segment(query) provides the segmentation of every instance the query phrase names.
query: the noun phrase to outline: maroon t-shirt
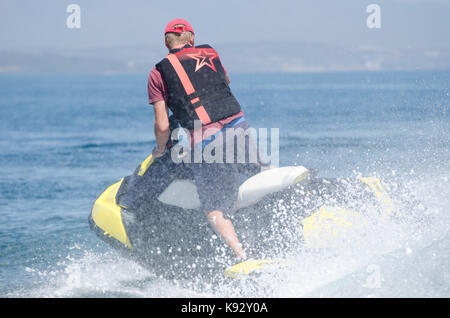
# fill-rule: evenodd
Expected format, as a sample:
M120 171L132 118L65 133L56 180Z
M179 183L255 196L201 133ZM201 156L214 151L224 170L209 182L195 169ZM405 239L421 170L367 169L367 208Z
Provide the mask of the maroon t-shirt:
M162 76L161 72L155 67L151 70L148 80L148 91L149 103L152 104L158 101L165 100L167 103L168 97L167 92L167 88L163 79Z

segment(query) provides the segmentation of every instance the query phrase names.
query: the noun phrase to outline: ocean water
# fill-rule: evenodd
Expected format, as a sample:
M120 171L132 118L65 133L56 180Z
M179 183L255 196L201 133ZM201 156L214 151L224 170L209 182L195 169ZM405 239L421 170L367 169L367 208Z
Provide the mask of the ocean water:
M450 297L450 72L362 72L357 73L285 74L261 74L231 75L231 87L244 109L247 121L255 128L280 128L280 165L301 165L318 170L320 177L353 177L376 175L388 186L402 185L415 201L426 207L428 222L417 225L409 217L409 209L399 211L400 223L384 225L354 238L356 247L313 253L300 249L290 256L297 265L253 278L225 282L218 288L206 282L175 281L157 277L151 270L123 257L88 230L87 217L94 201L107 186L132 173L136 166L146 158L155 144L152 107L147 104L146 89L147 75L44 75L0 74L0 244L0 297Z

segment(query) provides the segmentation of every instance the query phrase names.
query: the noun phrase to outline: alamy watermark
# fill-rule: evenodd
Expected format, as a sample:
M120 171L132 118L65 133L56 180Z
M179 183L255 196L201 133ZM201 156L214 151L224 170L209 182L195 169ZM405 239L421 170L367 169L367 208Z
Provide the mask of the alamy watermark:
M381 9L379 5L377 4L371 4L367 6L366 11L368 13L370 13L366 20L366 24L369 29L380 29L381 27Z
M366 20L366 24L369 29L381 29L381 9L380 5L376 4L369 4L366 9L366 11L369 15ZM66 22L67 28L72 29L77 29L81 28L81 10L80 5L76 4L69 4L66 9L66 12L71 14L67 17Z
M363 286L364 287L372 289L377 289L381 288L382 277L381 273L380 266L376 264L371 264L367 266L366 270L370 275L367 277L366 282Z
M170 151L172 161L176 163L252 163L257 163L262 161L275 167L279 167L279 128L271 128L269 138L269 129L265 128L256 129L251 127L246 129L238 127L227 128L221 133L217 133L217 130L207 129L203 132L201 121L196 120L194 123L194 129L192 135L187 129L179 128L172 131L172 139L177 139L182 130L188 136L193 139L191 143L197 146L189 147L180 143L174 145ZM200 145L206 141L208 141L204 147ZM268 154L269 146L270 142L270 155Z
M79 5L77 4L69 4L66 9L66 12L71 14L67 17L66 22L66 24L67 28L72 29L77 29L81 28L81 9Z

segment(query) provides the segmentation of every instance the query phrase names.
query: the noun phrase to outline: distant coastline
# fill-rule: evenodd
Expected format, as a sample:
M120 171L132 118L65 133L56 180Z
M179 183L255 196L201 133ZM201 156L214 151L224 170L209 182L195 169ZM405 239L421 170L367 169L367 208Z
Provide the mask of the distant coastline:
M450 70L450 48L419 48L393 49L364 45L348 48L348 47L316 43L306 43L288 44L284 43L266 44L238 44L216 45L222 60L228 71L235 73L269 73L278 72L301 73L311 73L353 71L401 71L424 70ZM0 73L85 73L108 74L147 73L166 53L162 48L142 47L121 47L119 48L94 48L76 49L72 51L51 49L29 50L0 50Z

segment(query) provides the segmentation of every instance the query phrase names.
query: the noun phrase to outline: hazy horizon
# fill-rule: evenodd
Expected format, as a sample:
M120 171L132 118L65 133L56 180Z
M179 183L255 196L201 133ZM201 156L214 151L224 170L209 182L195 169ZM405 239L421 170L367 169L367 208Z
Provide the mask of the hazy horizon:
M294 66L291 70L366 69L450 69L450 43L448 35L450 28L450 0L390 0L370 1L352 0L341 2L330 0L308 1L274 1L260 0L215 2L200 0L181 2L135 0L130 2L100 0L96 1L80 0L60 1L2 0L0 7L0 72L37 69L37 64L30 68L30 59L40 65L39 70L65 70L65 64L76 59L83 60L81 68L90 69L95 59L128 66L141 67L146 63L156 63L153 59L163 57L166 52L163 41L163 31L167 23L174 18L186 18L196 31L196 44L208 43L224 49L224 57L233 63L246 59L255 64L258 59L269 59L278 65L273 69L280 70L286 69L279 63L287 58ZM366 12L367 6L374 3L381 8L381 28L369 29L365 21L370 14ZM72 2L81 7L81 28L67 28L66 21L70 14L65 11ZM257 46L263 51L256 54L247 47ZM240 56L240 47L252 56ZM230 65L230 69L242 70L242 65ZM253 66L266 69L264 65ZM61 60L59 67L54 63ZM293 47L301 48L297 52ZM403 61L410 59L407 65Z

